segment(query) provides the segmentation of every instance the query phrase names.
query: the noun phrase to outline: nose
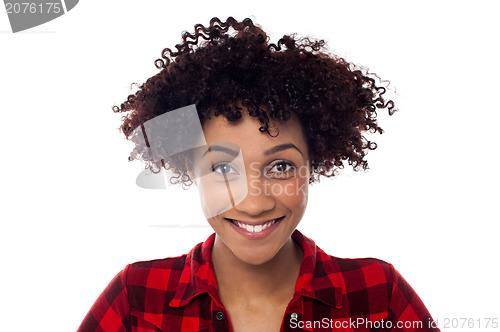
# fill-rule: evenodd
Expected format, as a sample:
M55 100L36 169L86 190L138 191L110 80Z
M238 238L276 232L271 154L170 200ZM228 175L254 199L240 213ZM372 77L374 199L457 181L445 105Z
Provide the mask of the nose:
M263 214L274 209L276 205L276 201L272 193L269 189L269 184L270 183L259 177L251 176L247 173L247 182L248 190L247 194L234 208L242 213L246 214L250 216L258 216Z

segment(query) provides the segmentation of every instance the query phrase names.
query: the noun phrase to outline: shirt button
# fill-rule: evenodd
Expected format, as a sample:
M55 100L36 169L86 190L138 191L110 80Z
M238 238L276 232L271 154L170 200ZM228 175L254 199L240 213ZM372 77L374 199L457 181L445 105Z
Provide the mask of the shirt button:
M222 320L223 318L223 312L219 311L220 312L217 312L216 316L218 320Z
M295 312L291 314L291 318L295 320L298 318L297 312L296 314Z

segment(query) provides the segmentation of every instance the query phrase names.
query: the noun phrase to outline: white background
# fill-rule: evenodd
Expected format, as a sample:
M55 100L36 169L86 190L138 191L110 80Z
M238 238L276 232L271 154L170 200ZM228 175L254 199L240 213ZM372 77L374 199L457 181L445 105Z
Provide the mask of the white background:
M228 2L118 1L84 1L60 18L24 32L12 34L6 13L0 13L0 92L1 140L0 317L2 331L74 331L104 287L126 263L183 254L212 233L202 214L196 189L143 190L135 185L135 178L144 165L126 160L132 146L118 131L122 114L114 114L110 108L126 99L131 82L141 83L159 71L153 66L162 49L179 43L182 30L191 31L196 23L207 24L212 16L243 18L250 17L268 31L274 43L284 34L293 33L327 39L331 51L388 79L399 110L392 118L385 112L379 113L379 123L386 133L370 136L380 147L368 155L371 170L365 173L345 171L335 180L323 179L319 185L312 186L308 209L298 228L328 253L340 257L376 257L392 263L414 288L442 327L446 318L500 318L498 251L498 165L499 86L498 9L494 1L462 2L342 1L253 1L243 5Z

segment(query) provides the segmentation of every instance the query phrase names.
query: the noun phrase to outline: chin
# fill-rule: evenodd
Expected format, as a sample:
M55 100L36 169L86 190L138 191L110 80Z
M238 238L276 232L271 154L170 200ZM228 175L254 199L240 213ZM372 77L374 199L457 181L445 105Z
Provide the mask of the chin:
M271 250L270 248L266 248L249 250L249 248L240 248L235 250L231 250L236 257L241 261L247 264L256 266L265 264L271 261L276 255L279 250Z

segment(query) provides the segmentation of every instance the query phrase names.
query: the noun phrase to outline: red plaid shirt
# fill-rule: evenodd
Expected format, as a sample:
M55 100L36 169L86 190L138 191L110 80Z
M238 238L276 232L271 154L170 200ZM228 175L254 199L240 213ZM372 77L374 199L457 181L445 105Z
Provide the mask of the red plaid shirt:
M344 259L330 256L297 230L291 236L302 248L304 254L293 298L289 303L283 318L281 331L439 331L420 298L392 265L380 260L371 258L357 259ZM133 263L128 265L116 275L94 304L77 331L84 332L104 331L108 332L127 331L142 332L165 331L232 331L228 315L220 299L210 253L216 234L212 234L206 241L197 245L185 256Z

